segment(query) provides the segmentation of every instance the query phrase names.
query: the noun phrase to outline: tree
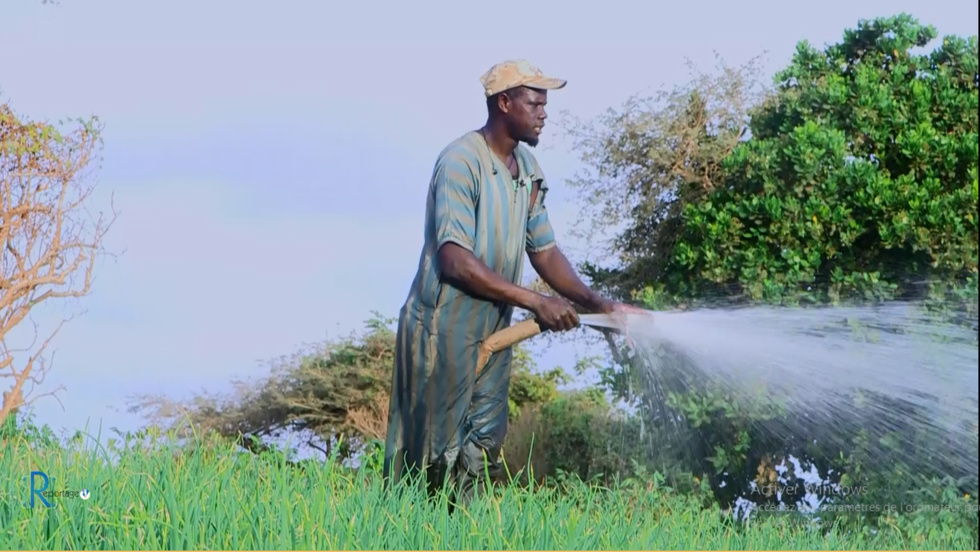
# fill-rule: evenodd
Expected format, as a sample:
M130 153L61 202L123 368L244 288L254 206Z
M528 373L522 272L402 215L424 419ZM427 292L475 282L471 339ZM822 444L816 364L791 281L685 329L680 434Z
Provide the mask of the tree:
M660 282L668 292L694 298L720 294L773 302L836 301L849 297L922 299L932 287L965 282L977 275L978 227L977 218L978 111L977 38L946 37L934 51L918 54L913 49L926 47L938 32L907 15L860 22L856 30L847 30L841 42L819 50L802 41L790 65L776 76L777 92L751 115L751 139L742 143L723 161L724 182L702 201L685 207L683 228Z
M371 443L384 440L387 427L389 394L395 351L395 334L390 326L395 322L376 313L366 324L366 332L353 334L342 339L329 340L274 361L269 375L255 382L235 382L235 391L229 395L202 394L184 403L161 396L149 395L137 397L131 407L131 412L142 412L153 425L187 435L195 431L211 432L236 441L247 450L260 451L274 445L273 441L286 437L301 437L307 445L329 457L337 441L344 444L339 453L342 458L357 454ZM517 345L512 370L510 411L515 417L525 405L552 400L557 394L557 387L564 379L560 369L536 374L531 357Z
M605 191L598 181L582 181L608 222L616 223L614 208L626 198L625 229L616 234L614 243L625 250L618 267L595 271L600 280L616 286L620 294L638 292L652 307L715 301L793 303L896 298L953 298L967 311L959 318L976 332L978 104L977 39L948 36L932 52L916 53L938 36L935 30L906 15L861 22L840 41L821 50L801 42L790 65L774 77L775 88L747 111L747 132L690 132L691 143L716 149L677 150L689 160L688 151L710 153L710 186L685 176L663 161L680 142L669 133L647 129L694 129L689 112L698 112L700 95L683 88L667 106L607 119L607 130L587 145L587 156L612 183ZM698 432L701 459L709 456L712 472L767 472L759 461L776 450L803 450L826 465L848 454L845 464L833 468L867 480L873 476L860 467L898 466L885 475L896 483L887 492L918 485L923 477L968 472L959 458L911 458L911 451L942 451L949 434L922 432L913 422L926 414L891 397L862 392L854 395L854 420L864 420L864 412L901 411L907 423L868 429L845 423L829 424L804 409L782 409L764 396L735 403L725 388L714 390L690 366L678 371L682 358L660 363L653 382L650 369L632 369L641 355L625 356L603 373L607 385L620 395L640 402L648 420L681 418ZM720 496L739 489L730 482ZM693 189L697 192L687 197L675 191Z
M591 242L590 259L583 264L583 272L595 286L626 300L634 290L642 289L661 272L670 255L680 227L682 210L716 188L723 177L720 164L746 136L749 110L763 98L758 57L738 67L728 65L719 56L715 74L704 73L691 66L692 79L685 84L649 97L634 96L619 111L611 110L594 121L584 122L569 116L564 125L587 168L569 183L579 191L583 205L580 221L573 233ZM614 262L614 267L601 266L607 261ZM615 233L611 238L602 238L609 232Z
M54 300L83 297L90 292L96 258L103 252L102 241L113 220L105 220L101 213L95 218L89 213L87 203L94 186L88 179L88 171L101 143L97 120L82 121L63 135L51 124L20 120L6 103L0 107L0 261L0 374L5 390L0 408L0 423L19 408L44 395L34 395L34 388L43 381L50 368L50 360L45 357L46 349L62 325L71 318L65 318L37 344L39 330L34 324L34 343L25 349L18 350L11 345L13 329L26 321L33 310ZM18 360L14 352L24 353L26 358Z

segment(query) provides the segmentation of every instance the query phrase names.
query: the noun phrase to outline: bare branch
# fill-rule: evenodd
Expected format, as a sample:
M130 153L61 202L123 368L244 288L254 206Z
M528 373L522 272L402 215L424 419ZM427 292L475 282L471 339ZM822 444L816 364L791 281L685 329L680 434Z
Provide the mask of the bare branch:
M692 79L684 85L646 97L632 96L619 111L612 110L593 121L584 122L566 115L563 124L586 168L568 183L578 190L583 210L572 233L588 243L589 264L616 264L621 272L616 283L607 274L605 283L624 298L641 280L655 278L660 262L671 252L680 215L685 206L716 187L721 163L746 136L749 112L763 98L758 57L739 67L730 67L720 58L713 74L703 73L689 63Z
M97 121L81 122L64 135L50 124L20 121L7 104L0 106L0 378L7 389L0 405L0 423L19 408L45 396L53 396L60 389L34 396L33 389L42 383L51 366L44 356L48 347L64 323L73 317L64 318L36 347L39 331L33 319L34 341L21 351L9 344L13 330L28 320L35 307L53 300L82 298L90 293L96 259L103 253L102 240L114 220L89 214L87 205L94 186L89 178L89 169L95 160L100 142ZM28 358L19 364L13 352L24 352Z

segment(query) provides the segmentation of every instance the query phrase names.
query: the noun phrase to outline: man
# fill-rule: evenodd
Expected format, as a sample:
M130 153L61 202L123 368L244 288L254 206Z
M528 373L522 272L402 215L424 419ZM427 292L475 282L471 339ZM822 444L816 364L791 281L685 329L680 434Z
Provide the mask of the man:
M486 337L510 325L515 306L531 311L544 330L565 331L579 326L576 311L566 299L543 295L521 287L525 251L539 276L564 297L589 311L609 313L633 309L600 297L580 280L557 245L545 205L548 184L534 156L520 142L535 147L545 124L548 91L564 88L567 81L546 76L525 61L509 61L493 66L481 79L487 99L488 118L484 127L454 140L438 157L428 191L424 245L414 283L400 312L383 473L389 484L409 474L425 476L430 492L448 481L456 486L463 503L472 498L476 481L499 472L501 446L507 430L509 377L512 354L509 349L494 354L479 375L475 374L479 345Z

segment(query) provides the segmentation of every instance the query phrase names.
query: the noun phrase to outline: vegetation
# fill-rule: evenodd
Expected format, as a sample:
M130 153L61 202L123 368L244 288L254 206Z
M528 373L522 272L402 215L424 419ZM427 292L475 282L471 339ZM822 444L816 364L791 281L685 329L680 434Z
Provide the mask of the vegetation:
M624 297L643 291L668 304L710 301L716 299L788 303L837 301L849 298L922 298L923 284L960 285L977 274L977 191L978 128L977 39L946 36L933 52L914 53L938 36L936 30L906 15L867 21L846 32L842 41L819 50L802 41L790 65L775 76L775 89L757 93L756 63L735 69L724 66L717 76L700 75L687 85L653 100L635 100L591 126L578 124L572 130L587 162L597 163L598 177L583 176L574 182L588 200L581 232L596 232L626 222L628 229L616 235L613 249L620 257L618 266L602 269L586 264L596 283Z
M977 208L978 120L977 39L946 36L934 50L922 52L938 33L905 14L863 22L822 51L802 41L789 65L774 77L775 88L758 92L755 61L737 69L723 65L717 75L698 75L691 83L652 99L635 99L591 125L577 124L571 128L586 161L595 168L574 182L586 199L581 234L626 226L611 239L618 258L608 261L609 245L601 243L583 267L597 285L622 298L633 298L656 310L719 304L806 306L903 299L919 301L937 315L970 327L977 338ZM909 459L907 450L940 449L946 435L924 433L911 428L817 427L770 396L734 397L694 376L695 366L684 366L682 374L662 373L659 389L643 384L639 358L625 353L603 368L604 381L615 397L637 404L646 419L682 419L683 430L696 433L695 451L684 455L684 465L713 479L717 498L725 505L748 493L753 481L769 479L774 460L791 454L813 460L823 474L833 468L844 481L868 483L885 502L922 489L937 489L936 480L950 475L960 494L976 491L976 475L959 473L942 461ZM914 408L868 393L853 396L855 414L903 408L910 421L920 414ZM723 473L738 474L734 483L719 485ZM855 339L873 339L866 329L855 328ZM828 431L854 438L843 443ZM868 514L867 523L878 523L878 515Z
M771 302L826 302L848 297L920 299L926 295L923 284L959 284L977 273L978 220L976 191L978 148L977 41L947 36L934 51L916 55L911 49L925 47L938 33L906 16L872 21L846 34L842 42L821 51L801 42L790 66L776 75L777 89L752 115L749 127L752 138L738 145L722 164L725 180L705 201L685 207L682 232L664 274L664 289L691 298L713 295L720 291Z
M333 446L340 444L337 453L342 460L348 460L383 441L386 430L390 383L395 347L393 320L376 315L366 322L368 332L337 341L329 341L273 362L270 377L251 384L239 381L232 396L202 396L183 404L158 395L139 397L130 410L144 413L154 426L176 431L183 439L199 431L216 433L254 451L267 450L267 442L290 436L303 436L304 444L328 457L334 453ZM529 415L526 406L549 403L558 396L557 386L569 379L560 367L545 373L535 373L533 360L526 351L518 347L515 355L510 396L511 419Z
M101 242L111 223L100 216L94 219L88 211L88 200L93 188L86 171L94 160L100 140L97 120L82 121L64 134L52 124L24 121L6 104L0 104L0 356L0 385L4 386L0 405L0 423L13 412L40 397L32 391L42 382L51 365L45 351L62 324L42 331L35 324L33 335L26 345L18 345L13 330L25 323L32 311L56 301L86 296L90 289L95 261L102 251Z
M608 488L571 481L550 489L532 491L514 483L474 502L468 510L449 515L444 495L428 502L412 492L385 494L371 468L346 469L335 458L292 465L282 453L269 451L254 455L213 436L174 447L169 439L145 441L134 435L107 448L85 449L81 436L64 445L37 431L29 439L9 431L0 436L7 451L0 459L0 472L25 475L39 468L56 481L55 490L89 489L90 498L50 497L51 509L36 501L34 508L25 507L30 489L17 477L6 477L0 485L0 541L14 549L359 549L694 549L964 549L974 545L970 531L947 523L935 525L935 514L895 515L881 531L814 530L791 515L781 515L746 526L724 518L718 507L702 508L697 494L681 494L666 486L658 475L624 481ZM958 497L947 508L972 509L976 528L976 503Z

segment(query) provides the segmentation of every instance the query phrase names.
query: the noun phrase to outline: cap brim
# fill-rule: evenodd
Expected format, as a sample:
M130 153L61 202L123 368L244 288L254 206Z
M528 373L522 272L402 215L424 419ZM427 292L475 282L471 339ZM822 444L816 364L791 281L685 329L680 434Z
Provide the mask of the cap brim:
M567 84L567 80L548 77L539 77L530 80L523 85L532 88L547 90L556 90L564 88Z

